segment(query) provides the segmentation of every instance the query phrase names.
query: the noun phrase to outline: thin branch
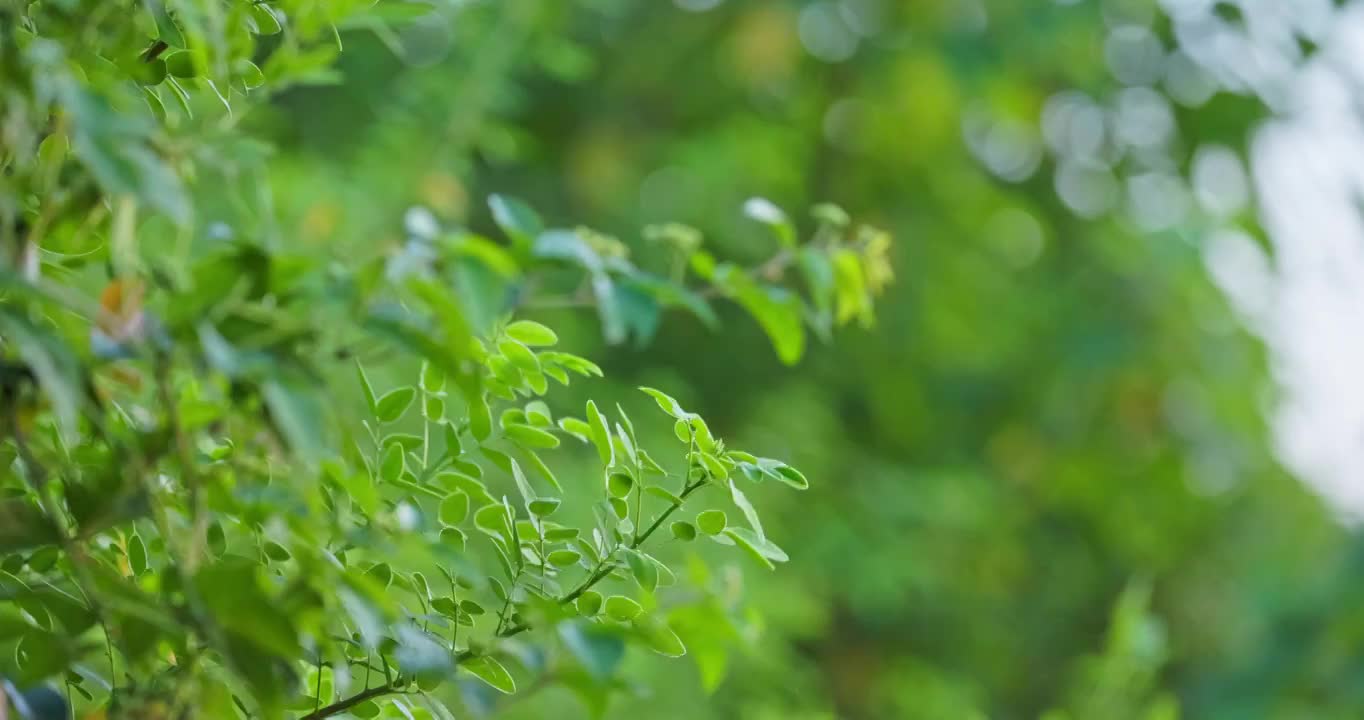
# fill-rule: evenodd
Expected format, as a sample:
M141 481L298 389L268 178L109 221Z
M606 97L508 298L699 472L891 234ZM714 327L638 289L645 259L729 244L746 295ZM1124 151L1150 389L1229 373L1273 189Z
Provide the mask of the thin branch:
M376 686L316 710L304 716L299 720L318 720L339 714L370 700L392 694L401 694L405 692L404 686L397 683Z

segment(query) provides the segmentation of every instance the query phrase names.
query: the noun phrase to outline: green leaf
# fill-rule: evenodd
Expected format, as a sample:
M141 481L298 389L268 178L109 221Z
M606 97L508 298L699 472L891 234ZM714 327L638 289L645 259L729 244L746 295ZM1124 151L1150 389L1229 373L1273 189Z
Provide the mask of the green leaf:
M708 426L702 418L694 415L689 419L692 435L698 447L701 451L710 453L716 451L716 446L715 441L709 430Z
M336 480L354 505L367 515L372 516L378 508L379 502L378 490L367 473L351 473L342 471L335 476ZM218 531L221 537L221 527L218 525Z
M608 475L607 482L607 490L613 498L623 498L628 496L634 484L633 478L627 473L620 471L613 471Z
M445 375L436 365L424 360L421 367L419 384L423 391L430 394L440 393L444 389L446 382Z
M142 541L142 537L136 533L132 533L132 537L128 541L128 569L132 570L132 574L137 575L146 573L147 569L147 545Z
M377 419L385 424L395 422L401 418L409 408L416 396L415 388L406 386L389 391L377 400L375 414Z
M557 498L548 498L542 497L531 501L528 507L529 511L537 517L545 518L551 515L559 508L561 501Z
M277 381L270 381L263 384L262 391L270 410L271 417L292 450L304 458L315 458L320 456L325 445L322 435L323 424L321 412L314 397L292 383L288 384Z
M255 24L257 33L261 35L272 35L281 32L282 28L281 22L277 11L262 2L250 5L251 17Z
M777 481L799 490L808 489L809 484L803 473L780 461L768 458L758 458L742 453L732 451L728 453L731 460L736 460L736 467L749 479L757 481L767 478Z
M215 622L261 650L277 657L294 658L300 650L298 639L287 614L281 612L277 600L265 593L258 572L258 565L244 558L229 557L202 568L194 578L194 583L203 602Z
M639 389L652 397L664 412L679 420L685 420L691 415L685 411L675 399L663 392L650 387L640 387Z
M680 657L686 654L686 647L674 631L664 622L655 618L646 617L634 619L633 624L634 628L649 648L655 652L668 657Z
M564 431L583 442L591 442L592 428L587 422L573 417L564 417L559 419L558 426Z
M146 5L154 20L157 32L157 38L171 47L182 48L187 47L185 39L180 29L172 19L163 4L159 2L151 2Z
M605 419L593 401L589 400L586 406L586 411L592 442L596 447L600 459L603 465L610 465L614 459L614 451L612 446L611 435Z
M469 400L469 413L470 429L475 439L481 443L485 441L491 436L492 426L492 420L491 411L485 395L479 394Z
M536 400L528 403L525 407L525 412L528 423L536 427L542 428L553 427L553 420L552 415L548 407L543 401Z
M19 663L22 672L18 680L26 685L33 685L57 674L67 667L70 661L64 640L56 635L39 629L30 629L23 634L15 649L15 658ZM62 712L57 718L64 718L66 713Z
M278 562L284 562L289 560L292 556L290 552L281 545L272 541L266 541L263 546L264 553L271 561Z
M621 424L616 424L618 442L618 446L625 456L632 465L639 463L633 440L633 434L627 432Z
M511 695L516 690L514 679L502 664L493 657L485 655L481 655L460 663L459 668L468 672L500 692Z
M526 320L512 322L506 329L506 334L525 345L535 347L546 347L555 345L558 341L557 335L549 328L539 323Z
M452 547L462 551L466 548L467 542L467 536L461 529L453 527L443 527L439 535L439 541L441 545Z
M802 309L802 304L798 296L784 288L759 284L739 269L726 265L716 269L715 283L743 307L764 329L782 362L789 365L798 361L804 352L805 340Z
M562 487L554 473L538 454L532 451L523 448L523 455L526 462L556 490L562 491Z
M469 496L461 491L456 491L447 496L440 504L438 514L440 522L446 526L456 526L462 523L468 516L470 507Z
M576 602L576 607L581 614L587 617L595 616L601 610L603 603L603 597L597 591L591 590L587 590L580 595Z
M398 445L403 451L412 452L418 451L424 443L422 438L413 434L403 433L393 433L383 437L382 444L386 450L391 445Z
M578 528L557 526L553 523L546 523L546 528L545 537L547 541L556 542L570 541L578 537L581 533Z
M498 343L498 349L513 366L525 372L540 373L540 364L535 353L525 345L513 339L505 338Z
M639 603L628 597L615 595L607 598L604 605L604 610L607 616L619 621L626 622L630 621L643 614L643 608Z
M254 63L249 60L241 60L238 68L239 76L243 87L248 90L254 89L260 87L265 81L264 75L261 69Z
M509 529L510 519L505 507L500 503L486 506L480 509L475 513L474 520L475 527L485 532L501 536L506 534Z
M740 547L761 564L769 569L775 569L775 562L785 562L788 558L785 552L769 540L746 528L729 527L724 530L724 534L730 538Z
M741 512L758 538L764 538L765 535L756 509L732 479L729 484L732 501Z
M722 481L728 479L728 470L719 459L707 452L700 452L700 459L707 472L713 478Z
M0 605L0 643L17 638L36 627L28 619L24 617L17 606Z
M559 625L559 633L565 647L574 657L591 675L599 680L606 680L613 676L624 658L626 646L620 633L599 623L571 621ZM598 595L595 601L599 607L602 598ZM585 614L592 616L595 612Z
M640 587L649 592L653 592L658 587L659 573L653 562L641 552L628 548L623 548L622 552L626 555L627 564Z
M695 526L684 521L675 521L671 523L670 528L672 535L679 540L686 542L694 540L697 535L697 530Z
M709 535L718 535L724 531L727 525L727 518L723 511L711 509L699 513L696 517L696 526L703 532Z
M221 557L226 551L227 547L225 533L221 523L215 522L209 525L206 535L207 544L212 554L217 557Z
M430 421L438 423L443 421L445 416L445 407L444 398L437 396L425 396L422 401L422 416Z
M551 449L559 446L560 442L558 437L546 431L527 425L513 424L505 427L504 431L508 438L521 445L532 448Z
M403 448L401 444L395 443L387 446L382 457L380 466L379 477L386 482L393 482L398 480L402 475L405 468L405 457Z
M646 492L661 498L673 505L680 505L684 502L680 497L660 486L654 486L646 487Z
M570 549L559 549L549 553L547 557L548 562L552 565L559 568L566 568L577 564L582 557L576 550Z
M514 246L527 251L531 244L543 231L543 223L537 214L524 202L514 197L495 194L489 197L488 202L495 223L513 242Z
M453 663L451 654L445 646L430 634L414 626L405 624L398 627L396 633L397 647L394 653L394 658L404 674L416 678L436 678L445 676L451 671Z
M831 203L818 203L811 208L810 215L820 223L836 229L842 229L848 227L851 223L851 218L845 209L838 205Z

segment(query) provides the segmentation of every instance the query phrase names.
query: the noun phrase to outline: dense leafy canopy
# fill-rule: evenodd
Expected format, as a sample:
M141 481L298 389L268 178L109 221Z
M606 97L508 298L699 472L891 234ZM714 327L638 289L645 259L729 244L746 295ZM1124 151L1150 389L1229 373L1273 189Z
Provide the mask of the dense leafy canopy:
M591 360L560 350L554 329L516 315L539 301L594 306L607 342L650 341L664 312L675 307L714 327L716 300L730 300L757 319L785 363L800 359L808 327L827 337L835 325L870 320L872 299L888 278L888 236L822 209L807 239L770 201L751 200L749 214L774 232L773 256L753 269L715 258L692 229L674 224L647 230L668 251L656 270L638 263L625 243L597 231L549 227L523 200L493 194L487 203L501 239L442 224L421 208L406 214L403 245L390 255L336 263L252 224L213 219L218 197L238 191L233 174L259 172L260 144L234 120L290 84L326 81L346 22L383 19L358 3L40 2L5 11L5 247L13 252L3 277L5 475L0 510L3 673L23 688L60 676L85 707L124 717L234 717L450 714L439 689L465 674L509 695L518 687L509 662L534 675L556 626L566 652L590 673L562 680L597 705L609 695L624 648L634 643L669 657L687 652L661 602L679 582L670 558L649 542L662 527L687 540L698 503L733 505L737 520L708 534L770 569L789 557L767 534L742 487L769 479L804 490L806 477L785 463L729 448L701 418L658 389L645 389L673 422L675 438L645 446L622 405L574 416L549 388L603 373ZM564 438L595 446L601 487L566 495L552 465ZM699 601L686 602L708 626L730 623L702 582ZM395 387L372 381L367 366L412 369Z

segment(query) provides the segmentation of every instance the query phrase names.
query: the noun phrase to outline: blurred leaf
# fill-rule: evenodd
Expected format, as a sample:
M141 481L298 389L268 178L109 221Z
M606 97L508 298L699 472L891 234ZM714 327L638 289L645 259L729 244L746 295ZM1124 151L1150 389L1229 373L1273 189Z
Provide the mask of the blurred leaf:
M537 236L543 231L543 225L539 217L527 204L516 198L503 195L491 195L487 201L494 220L518 248L528 249Z
M760 197L754 197L746 201L744 205L744 214L754 220L771 228L783 245L787 247L794 247L796 240L795 229L785 212L770 201Z
M716 270L715 282L758 321L771 340L779 358L786 364L793 364L799 360L804 350L804 332L802 322L802 308L799 298L783 288L762 286L739 270L730 266L722 266Z
M564 645L579 663L594 677L604 680L613 676L620 665L625 655L625 642L621 635L600 624L580 621L563 622L559 627L559 633ZM595 611L584 614L592 615Z
M659 654L669 657L680 657L686 654L686 647L674 631L663 621L650 617L643 617L633 620L633 627L650 649Z

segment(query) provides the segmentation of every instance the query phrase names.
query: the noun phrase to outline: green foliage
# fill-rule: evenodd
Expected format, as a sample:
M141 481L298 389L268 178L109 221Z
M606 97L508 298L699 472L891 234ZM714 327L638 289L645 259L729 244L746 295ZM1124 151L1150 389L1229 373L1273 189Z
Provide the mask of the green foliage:
M273 238L271 213L252 200L218 196L239 178L269 183L264 146L240 119L289 86L334 82L342 27L364 26L383 37L415 3L179 0L117 3L54 0L0 8L0 124L6 129L0 190L0 245L12 261L0 272L4 429L0 517L0 674L25 685L61 678L80 689L77 710L115 717L452 716L447 704L484 707L489 700L459 673L508 695L523 681L566 684L595 707L617 689L620 658L633 645L673 658L688 651L660 602L676 593L683 607L705 608L712 591L681 579L680 559L654 535L666 524L678 540L698 535L678 514L716 503L734 504L747 524L707 534L770 567L787 556L764 532L756 510L738 486L770 477L803 490L805 477L784 464L728 448L701 419L658 390L645 389L681 429L675 440L587 400L585 420L566 415L558 387L604 374L595 363L559 349L555 330L520 315L542 306L594 307L607 342L649 342L670 308L715 325L714 300L730 299L758 320L784 363L802 357L807 325L823 332L854 317L826 295L863 305L877 292L859 278L886 274L884 257L868 252L868 229L822 227L807 240L771 202L751 201L747 211L778 235L771 259L753 267L717 261L696 232L675 226L664 235L684 238L663 266L635 260L628 244L595 230L550 228L525 201L495 194L488 207L506 242L409 216L407 241L392 256L336 259ZM553 467L580 442L595 446L604 488L564 488ZM829 285L787 277L797 261L832 266L857 258ZM560 654L585 675L550 674L527 650Z
M1227 68L1208 74L1199 59L1249 33L1296 63L1324 38L1325 10L1283 15L1262 3L1059 2L378 0L41 0L0 6L0 542L0 672L9 695L116 717L644 717L666 719L1356 717L1364 711L1353 647L1361 534L1278 466L1265 424L1269 363L1207 276L1205 239L1229 231L1261 235L1254 208L1208 213L1198 160L1204 149L1245 151L1268 112ZM838 327L877 327L826 346Z

